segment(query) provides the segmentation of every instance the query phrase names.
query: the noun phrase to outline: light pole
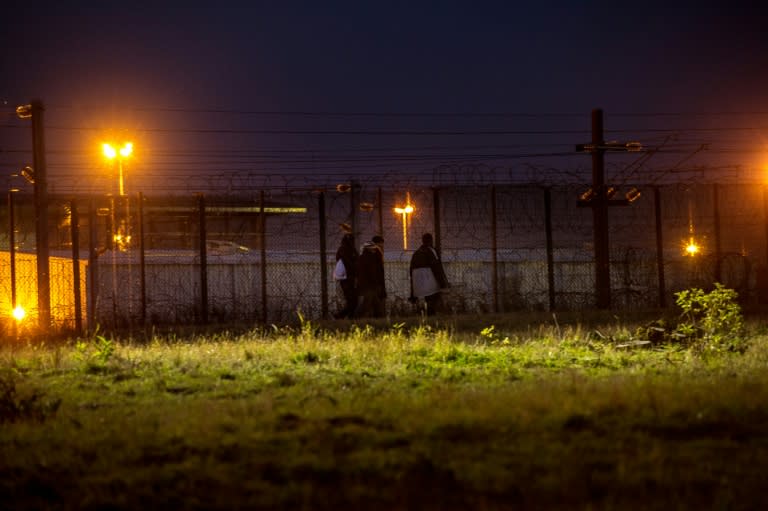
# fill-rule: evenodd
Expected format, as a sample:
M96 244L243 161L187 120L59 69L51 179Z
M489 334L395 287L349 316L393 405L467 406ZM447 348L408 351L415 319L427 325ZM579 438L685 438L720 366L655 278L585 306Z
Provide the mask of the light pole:
M104 156L118 168L118 190L119 202L123 201L125 208L124 218L119 219L119 226L116 222L116 206L114 195L110 194L110 204L112 237L110 241L112 257L112 295L113 321L117 324L118 310L118 301L117 296L118 288L117 265L117 250L124 251L128 249L131 239L129 231L130 220L129 201L125 193L123 162L133 154L133 143L128 141L120 145L107 142L102 143L102 151ZM131 310L132 296L130 282L131 265L128 266L129 276L128 297L129 315Z
M125 196L125 189L123 165L123 161L129 158L133 152L133 143L129 141L119 146L108 142L102 143L102 151L104 156L110 161L117 165L118 169L118 194L121 200L125 202L126 212L125 218L120 220L122 225L116 229L114 219L114 204L112 205L113 215L113 229L117 230L113 234L113 238L112 243L123 249L130 243L130 237L127 229L123 229L122 222L128 222L128 202Z
M120 197L125 195L124 185L123 160L129 158L133 151L133 142L125 142L121 147L117 147L110 143L102 143L102 150L104 155L108 160L112 161L116 160L119 170L118 181Z
M37 276L38 325L41 331L47 332L51 325L50 280L50 273L48 237L48 206L46 157L44 139L43 106L41 100L34 100L29 104L16 107L17 116L22 119L31 118L32 129L33 165L29 170L34 169L30 175L34 193L36 260Z
M402 215L403 231L403 250L408 250L407 235L407 221L408 215L412 214L415 209L411 203L410 199L410 195L411 194L407 193L406 204L402 207L395 207L394 209L395 213Z

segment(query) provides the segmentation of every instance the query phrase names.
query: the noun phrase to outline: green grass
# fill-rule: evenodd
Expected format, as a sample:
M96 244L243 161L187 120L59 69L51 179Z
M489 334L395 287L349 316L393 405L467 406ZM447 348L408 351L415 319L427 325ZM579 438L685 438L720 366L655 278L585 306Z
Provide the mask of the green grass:
M751 322L746 352L704 357L680 346L624 347L637 326L630 320L607 317L587 327L578 319L493 317L444 321L436 324L350 325L331 323L182 337L157 335L142 341L101 336L50 345L33 342L5 343L0 353L0 502L12 509L638 509L759 509L768 502L764 489L768 479L768 338L762 325Z

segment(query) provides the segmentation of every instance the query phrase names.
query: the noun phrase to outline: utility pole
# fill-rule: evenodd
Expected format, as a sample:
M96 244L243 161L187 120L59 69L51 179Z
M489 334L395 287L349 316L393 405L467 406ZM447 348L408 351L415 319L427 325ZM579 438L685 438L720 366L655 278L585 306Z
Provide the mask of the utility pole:
M603 122L603 113L601 109L595 109L592 113L592 143L597 147L592 153L592 187L597 193L592 207L593 215L593 237L595 257L595 272L596 304L599 309L605 309L610 308L611 302L609 234L607 199L605 192L604 165L604 150L599 148L604 143Z
M610 265L610 253L608 215L608 206L620 205L625 206L639 197L639 193L635 188L626 194L626 199L619 199L611 200L616 190L612 187L605 186L604 153L610 151L632 152L641 150L642 146L636 142L622 143L614 142L606 143L604 139L603 114L602 109L593 109L592 114L592 140L590 144L582 144L576 145L576 151L592 153L592 187L581 195L578 205L592 207L593 217L593 237L595 261L595 280L596 306L600 309L609 309L611 304Z
M358 234L357 210L359 201L357 196L360 186L356 180L352 179L350 181L350 223L352 234L356 244L359 242Z
M44 109L41 101L33 100L30 104L17 107L16 112L19 118L31 118L32 128L33 158L33 172L31 178L34 190L34 202L36 237L37 290L38 294L38 322L41 330L46 333L50 327L50 286L48 232L48 210L47 175L45 153L43 116Z

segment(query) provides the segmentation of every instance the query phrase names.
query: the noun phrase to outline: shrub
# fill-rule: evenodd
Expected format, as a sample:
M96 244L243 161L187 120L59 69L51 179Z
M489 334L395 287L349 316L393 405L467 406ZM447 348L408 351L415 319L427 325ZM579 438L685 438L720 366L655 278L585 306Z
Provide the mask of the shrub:
M738 294L734 289L725 288L721 283L715 283L715 289L708 293L700 289L694 288L676 293L676 303L682 310L681 319L673 333L674 337L690 344L693 349L700 354L715 353L726 351L744 351L745 343L743 336L743 318L740 307L737 301Z

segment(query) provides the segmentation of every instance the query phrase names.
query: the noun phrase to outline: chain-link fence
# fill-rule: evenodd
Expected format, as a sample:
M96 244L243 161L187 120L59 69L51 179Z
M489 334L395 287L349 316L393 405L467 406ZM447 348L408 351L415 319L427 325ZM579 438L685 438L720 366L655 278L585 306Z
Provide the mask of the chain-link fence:
M329 317L340 305L332 274L335 251L344 232L354 232L359 246L376 234L384 235L388 314L395 316L415 313L409 299L409 261L424 232L433 233L451 285L443 300L448 313L469 313L594 308L596 278L592 205L577 186L506 186L502 185L419 187L403 190L350 182L333 189L274 189L223 196L156 196L152 194L127 196L52 197L49 202L50 316L54 327L61 330L153 324L236 322L280 323L293 318L298 310L307 318ZM718 281L736 289L747 304L765 300L768 287L766 199L763 188L745 185L681 185L639 187L639 199L610 201L609 220L611 307L618 309L647 308L671 305L674 292L691 286L710 287ZM0 297L5 332L17 331L23 326L9 314L15 306L26 308L28 323L38 316L34 202L30 196L16 193L0 216L3 225Z

